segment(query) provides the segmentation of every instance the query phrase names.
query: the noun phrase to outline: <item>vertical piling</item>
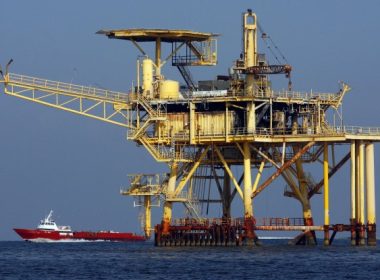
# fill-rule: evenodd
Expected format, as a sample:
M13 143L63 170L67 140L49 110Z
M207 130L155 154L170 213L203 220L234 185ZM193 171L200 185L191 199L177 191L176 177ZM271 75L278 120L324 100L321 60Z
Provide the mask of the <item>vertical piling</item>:
M148 239L151 235L151 196L144 196L144 200L145 216L145 220L144 229L145 235Z
M376 220L375 197L375 187L374 152L374 143L369 143L365 145L366 163L366 183L367 205L367 244L370 246L376 246Z
M253 245L254 241L253 222L253 213L251 193L252 184L251 175L251 155L249 143L245 142L243 146L244 158L244 188L243 192L244 206L244 216L246 229L246 233L247 243Z
M231 180L227 172L225 170L224 173L224 181L222 193L223 209L223 217L228 218L228 219L231 218Z
M351 176L351 213L350 217L351 231L351 245L356 245L356 225L357 221L356 210L357 212L356 205L356 155L355 142L354 139L351 143L351 164L350 168Z
M329 170L328 149L328 144L324 142L324 149L323 166L324 186L324 192L323 190L324 198L324 245L327 246L329 245L329 238L330 240L329 231L330 220L329 213Z
M359 245L365 245L365 175L365 171L364 167L365 159L364 160L365 154L365 146L362 140L359 143L359 201L360 213L358 219L359 217L359 228L360 226L359 235Z
M165 200L164 206L164 210L162 224L162 234L166 236L169 232L170 224L172 216L172 202L166 201ZM169 196L174 193L176 185L177 175L177 163L173 162L168 183L167 194Z

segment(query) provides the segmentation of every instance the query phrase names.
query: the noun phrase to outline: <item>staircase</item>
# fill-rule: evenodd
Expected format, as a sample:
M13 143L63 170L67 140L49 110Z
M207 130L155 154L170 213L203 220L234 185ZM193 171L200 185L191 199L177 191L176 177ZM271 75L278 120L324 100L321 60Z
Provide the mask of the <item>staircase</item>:
M138 140L158 162L170 162L174 160L178 161L179 162L193 162L193 158L184 153L180 152L176 153L174 149L170 149L170 147L163 145L155 145L151 143L150 143L149 139L150 138L143 134L138 139Z
M151 105L149 101L146 97L141 94L139 95L137 100L140 105L142 105L146 111L149 115L149 116L154 118L155 117L159 117L163 114L162 113L159 109L154 109Z
M334 129L330 127L330 126L326 120L322 120L321 125L322 133L327 134L334 134L336 133Z
M202 219L201 218L198 212L198 211L193 203L189 200L188 200L184 202L184 204L186 208L191 215L193 217L197 219L198 220Z
M178 64L177 67L180 73L188 87L191 91L193 91L197 89L197 87L193 79L188 67L185 65Z
M145 96L141 95L139 95L137 99L138 103L139 104L144 108L148 115L148 116L142 124L134 129L131 129L131 130L128 136L128 139L132 140L136 140L140 138L145 133L149 126L151 124L155 121L162 121L166 120L166 118L164 114L160 109L156 109L152 107L149 101Z

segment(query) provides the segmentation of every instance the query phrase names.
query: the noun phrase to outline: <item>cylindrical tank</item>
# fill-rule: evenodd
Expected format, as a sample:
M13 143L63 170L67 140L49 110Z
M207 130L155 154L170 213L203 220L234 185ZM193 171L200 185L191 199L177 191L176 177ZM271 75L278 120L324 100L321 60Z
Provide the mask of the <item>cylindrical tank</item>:
M144 93L147 95L153 95L153 62L151 59L145 58L147 59L144 59L142 64L143 76L143 85Z
M159 82L160 89L159 87L160 94L160 98L163 99L178 99L179 95L179 84L177 81L169 80L164 80Z
M281 111L274 111L273 114L273 124L274 128L284 128L285 126L285 113Z

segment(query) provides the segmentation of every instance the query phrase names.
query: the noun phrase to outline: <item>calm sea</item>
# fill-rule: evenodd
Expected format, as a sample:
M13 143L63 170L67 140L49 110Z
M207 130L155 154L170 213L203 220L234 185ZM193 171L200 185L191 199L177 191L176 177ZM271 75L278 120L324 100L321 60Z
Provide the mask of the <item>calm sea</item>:
M327 248L320 245L316 247L292 246L286 245L287 240L265 240L265 244L260 247L249 248L245 247L181 247L162 248L154 247L152 243L110 243L106 242L56 243L0 242L0 279L146 279L247 279L251 278L262 279L380 279L380 247L352 247L348 245L348 240L336 240L334 245Z

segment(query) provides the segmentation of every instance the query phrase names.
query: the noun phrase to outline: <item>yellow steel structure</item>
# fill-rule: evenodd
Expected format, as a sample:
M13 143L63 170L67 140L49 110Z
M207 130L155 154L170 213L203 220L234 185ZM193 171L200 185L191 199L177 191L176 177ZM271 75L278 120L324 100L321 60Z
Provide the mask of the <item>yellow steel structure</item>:
M151 210L153 198L163 200L162 228L164 234L168 234L173 217L173 203L183 203L190 214L198 220L202 215L196 208L203 203L220 203L224 217L231 217L231 203L237 193L245 208L242 214L248 226L254 220L252 200L280 176L289 184L283 194L300 201L304 222L303 228L313 229L314 223L309 199L324 187L324 228L327 233L330 227L329 210L329 180L351 157L351 220L353 227L361 229L353 232L353 244L363 244L365 225L365 187L367 191L367 227L368 244L372 245L376 243L374 156L374 142L380 141L380 128L352 127L328 123L334 114L341 118L339 110L349 86L343 83L340 91L335 93L299 92L289 90L275 91L271 89L269 75L281 73L289 77L291 69L290 65L270 65L263 54L259 53L258 42L259 25L255 14L249 10L243 14L243 48L239 58L234 63L228 76L222 80L194 83L187 67L192 66L208 66L217 64L216 34L184 30L148 29L129 29L101 31L97 32L110 38L131 41L143 57L137 60L137 86L125 93L87 87L10 73L5 73L2 81L6 94L37 103L125 127L128 131L127 138L145 147L156 161L168 163L168 175L153 180L153 175L140 174L132 176L130 187L120 193L143 198L145 223L144 230L147 236L151 235ZM188 86L186 90L178 90L178 82L165 79L163 67L169 60L180 72ZM214 187L220 198L216 199L197 197L196 190L201 180L215 183ZM304 170L304 164L320 162L323 166L323 177L319 183L315 183L310 174ZM336 164L334 150L337 144L350 147L350 152ZM150 58L142 45L150 42L155 44L154 58ZM275 168L275 172L260 184L264 169ZM307 243L315 243L315 235L312 230L305 232ZM172 50L166 58L162 59L164 43L172 45ZM248 236L253 241L255 237L252 226ZM257 175L252 183L252 169L257 169ZM328 151L330 147L332 159L329 163ZM225 85L215 89L215 83ZM324 240L328 244L328 234Z
M325 143L324 146L323 168L324 184L324 188L323 192L324 194L324 226L328 228L326 230L325 232L324 243L325 245L329 245L329 235L328 226L329 228L330 223L329 206L329 178L328 174L329 168L328 147L327 143Z

